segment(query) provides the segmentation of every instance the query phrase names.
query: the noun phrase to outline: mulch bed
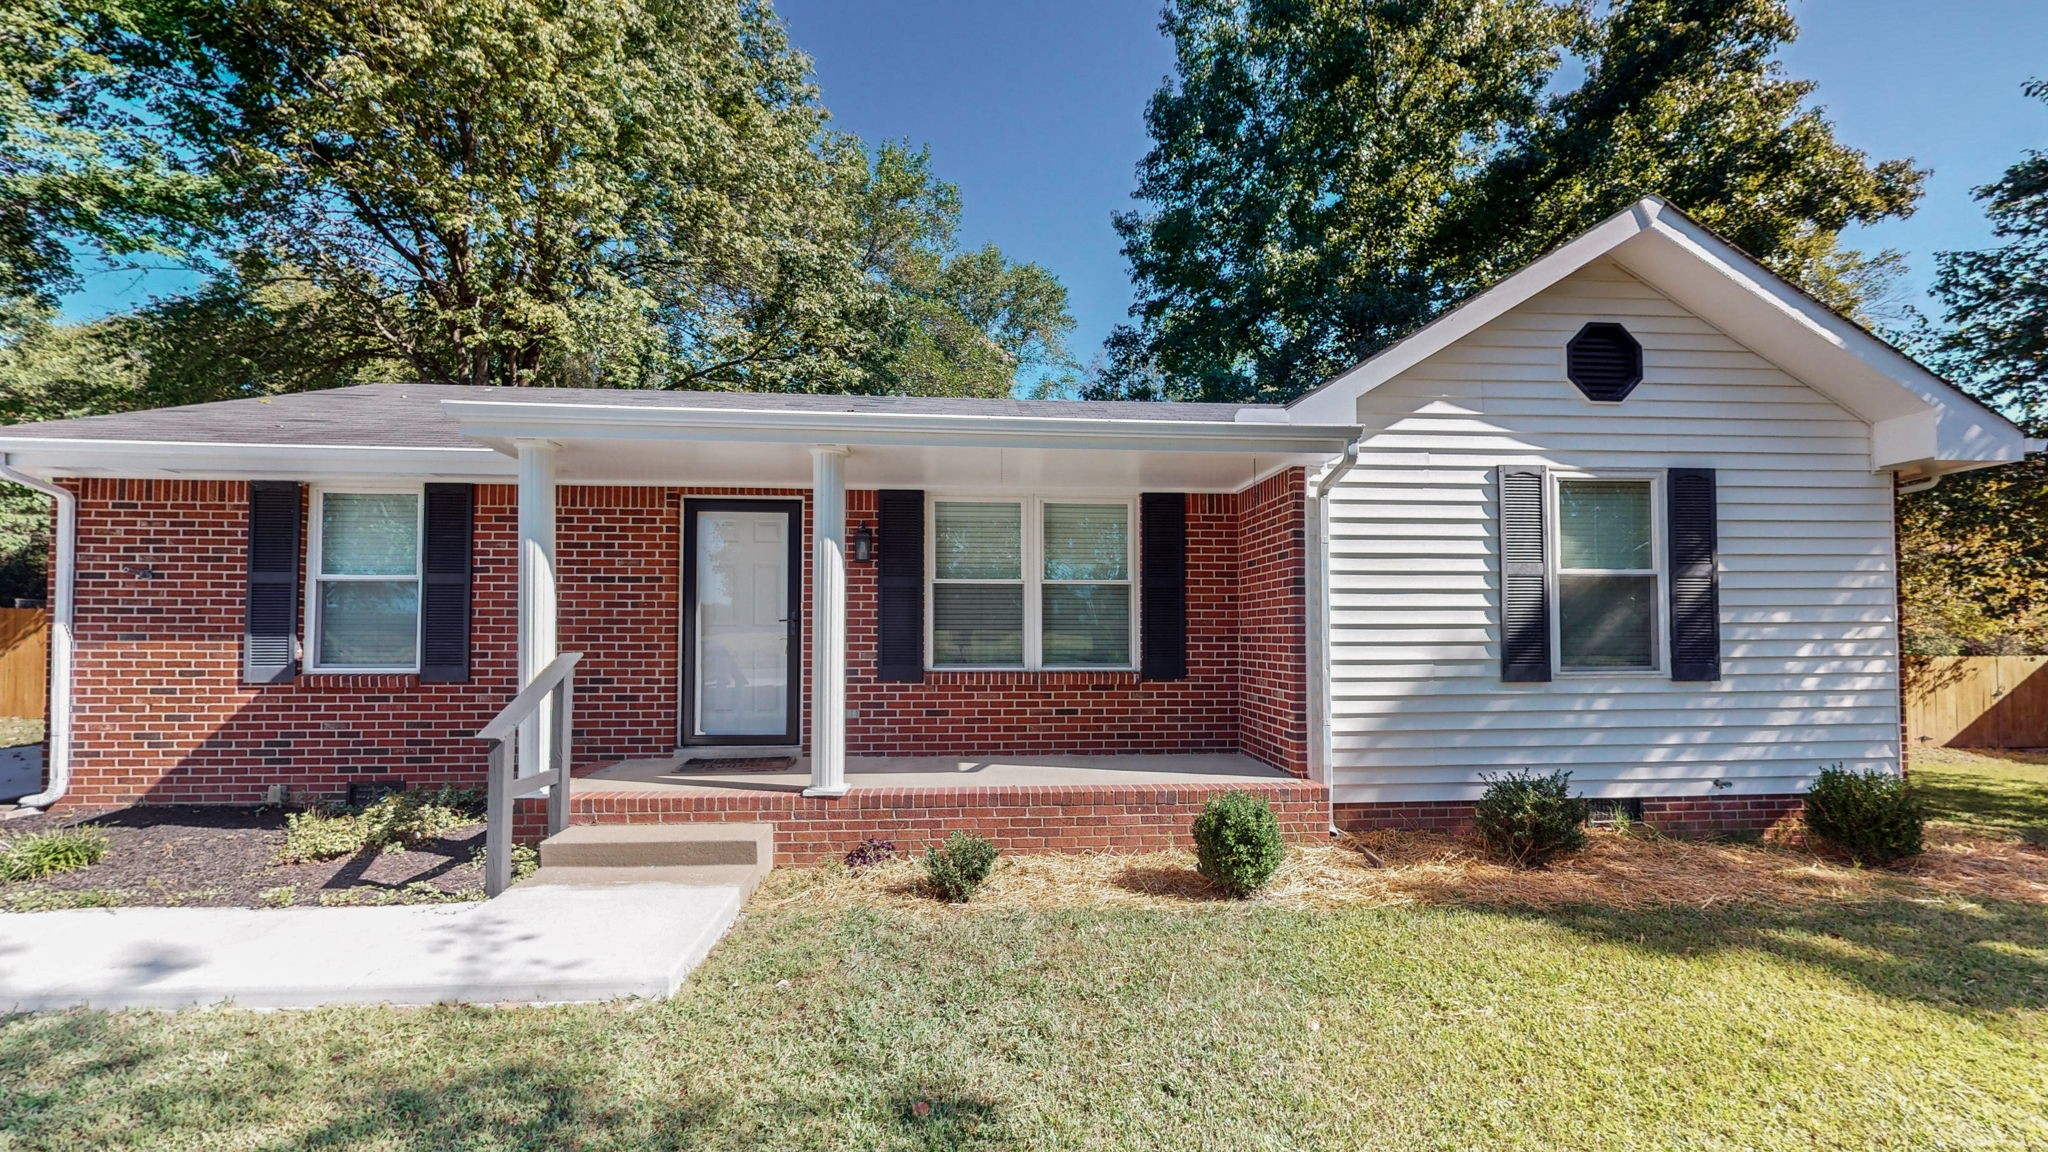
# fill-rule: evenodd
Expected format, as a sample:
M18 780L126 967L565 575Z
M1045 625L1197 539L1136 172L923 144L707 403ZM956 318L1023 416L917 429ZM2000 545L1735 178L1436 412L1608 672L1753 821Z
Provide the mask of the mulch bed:
M0 845L31 832L76 825L93 825L107 832L109 848L101 863L76 871L0 886L0 909L32 888L53 892L119 891L119 904L270 907L284 905L287 888L293 904L310 905L347 899L363 902L417 902L429 896L411 885L425 885L446 894L480 891L481 871L470 863L483 843L483 824L457 830L403 851L374 852L323 862L275 864L284 842L285 813L276 809L165 805L120 809L97 814L68 813L0 820Z

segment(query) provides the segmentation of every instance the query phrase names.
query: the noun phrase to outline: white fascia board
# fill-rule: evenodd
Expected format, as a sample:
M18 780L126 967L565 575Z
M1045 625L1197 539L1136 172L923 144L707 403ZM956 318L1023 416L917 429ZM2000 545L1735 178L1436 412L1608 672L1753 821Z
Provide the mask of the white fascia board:
M1937 470L2019 460L2025 456L2025 435L2010 422L1866 330L1780 278L1759 268L1750 258L1678 213L1667 213L1643 237L1614 254L1620 263L1792 375L1872 423L1874 466L1881 470L1921 461L1937 461Z
M21 471L45 478L63 476L153 477L197 479L286 479L359 478L369 476L428 476L470 479L493 479L515 475L516 463L485 446L462 448L415 448L384 446L227 444L207 442L125 441L90 439L0 438L0 451Z
M489 443L509 443L519 439L724 441L728 442L868 446L995 447L1092 450L1198 451L1325 456L1341 452L1352 433L1350 428L1299 423L1090 419L965 415L806 412L451 400L442 405L466 435Z
M1815 300L1653 196L1631 206L1288 406L1293 419L1326 421L1357 420L1358 397L1449 346L1596 260L1607 256L1787 372L1831 398L1873 426L1873 467L1882 470L1908 467L1947 471L2022 459L2026 453L2024 434L2006 420L1864 329ZM1934 441L1927 443L1928 417L1933 417Z

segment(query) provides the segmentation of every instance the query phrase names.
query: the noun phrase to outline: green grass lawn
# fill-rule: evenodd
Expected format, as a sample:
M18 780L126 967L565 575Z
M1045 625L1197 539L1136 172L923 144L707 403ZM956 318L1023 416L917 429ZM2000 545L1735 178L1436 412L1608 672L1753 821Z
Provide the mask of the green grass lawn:
M1976 831L2018 834L2039 843L2048 843L2048 754L2017 752L1975 752L1951 749L1932 749L1911 754L1911 777L1931 803L1937 819Z
M671 1002L572 1008L71 1014L0 1021L0 1148L481 1149L492 1148L1601 1149L1905 1149L2048 1148L2048 903L1935 895L1904 882L1845 888L1839 899L1626 910L1597 905L1317 907L1199 902L1122 907L1104 901L947 908L884 893L880 886L790 870L771 877L742 923ZM2004 802L1949 812L2003 830L2022 819ZM1827 866L1786 851L1771 866L1831 883Z

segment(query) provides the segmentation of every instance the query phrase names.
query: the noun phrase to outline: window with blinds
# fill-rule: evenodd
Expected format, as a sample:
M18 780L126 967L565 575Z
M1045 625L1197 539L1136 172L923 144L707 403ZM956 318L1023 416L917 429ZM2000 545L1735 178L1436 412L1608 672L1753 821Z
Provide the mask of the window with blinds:
M421 532L421 500L418 492L352 492L324 491L317 493L309 568L312 572L311 623L314 670L347 670L412 671L418 665Z
M931 503L930 649L933 668L1131 668L1134 626L1132 510L1129 502L937 500Z
M1566 671L1652 670L1658 667L1658 605L1661 580L1657 548L1655 486L1650 479L1558 479L1557 484L1557 560L1556 577L1559 666Z

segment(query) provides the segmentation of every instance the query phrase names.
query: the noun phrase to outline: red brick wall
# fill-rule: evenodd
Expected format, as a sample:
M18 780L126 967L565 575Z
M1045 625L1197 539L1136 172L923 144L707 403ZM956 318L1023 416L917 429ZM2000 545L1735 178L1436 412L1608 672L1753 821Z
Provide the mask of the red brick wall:
M1307 539L1304 471L1292 468L1237 495L1240 506L1238 639L1240 747L1246 754L1299 775L1306 775L1308 734Z
M848 565L848 753L854 755L1198 753L1238 750L1236 496L1225 494L1188 497L1188 677L1177 681L1145 681L1135 672L928 672L920 683L882 682L876 675L877 564ZM849 492L849 525L874 522L875 492Z
M858 789L839 799L807 798L791 793L668 787L658 791L583 791L572 793L571 823L647 823L756 822L775 825L776 863L804 865L836 859L866 837L892 840L901 854L917 853L957 829L984 835L1006 852L1149 851L1191 847L1191 823L1210 797L1222 791L1253 791L1268 799L1288 841L1312 842L1325 836L1328 789L1314 782L1286 780L1220 785L1111 785L1092 787L1012 787L921 789ZM537 801L521 803L515 817L515 835L523 842L537 842L545 833L545 806Z
M248 494L239 481L71 481L80 498L73 803L255 802L272 783L305 793L337 794L349 779L397 776L417 784L480 782L484 750L471 738L516 687L516 503L511 485L478 488L472 681L432 686L411 675L303 675L287 685L247 686L239 682ZM849 749L852 754L1244 752L1299 774L1306 772L1301 474L1295 470L1243 494L1189 496L1189 677L1149 683L1134 673L934 673L922 684L884 684L874 677L875 566L855 564L849 570ZM805 540L809 537L809 501L803 491L566 486L557 494L560 646L587 654L578 674L578 763L666 755L674 746L679 714L681 507L685 495L747 495L805 499ZM872 522L874 494L849 492L849 525ZM810 579L807 547L802 597L808 616ZM1240 725L1240 683L1251 686Z
M1802 794L1774 794L1745 796L1647 797L1643 799L1644 822L1669 835L1694 836L1764 831L1782 820L1796 816L1804 805ZM1394 802L1373 804L1336 804L1334 812L1336 826L1348 832L1389 829L1465 832L1473 826L1473 805L1469 802Z
M807 541L811 524L808 492L801 490L570 486L559 489L557 501L558 645L561 651L582 651L586 656L577 673L576 761L585 767L623 759L670 756L680 729L680 607L682 564L682 505L686 497L745 496L803 501L802 533ZM807 610L810 596L810 559L805 548L800 597ZM801 659L808 664L810 633L804 629ZM808 694L803 697L801 723L808 730Z
M336 793L349 778L399 776L417 783L474 783L482 777L482 748L470 738L511 694L516 676L516 513L510 486L480 487L476 514L474 675L467 685L422 685L414 675L305 675L288 684L250 687L240 682L247 523L247 486L235 481L89 480L70 483L79 496L75 631L73 784L66 802L93 806L143 802L258 802L272 782L315 793Z

